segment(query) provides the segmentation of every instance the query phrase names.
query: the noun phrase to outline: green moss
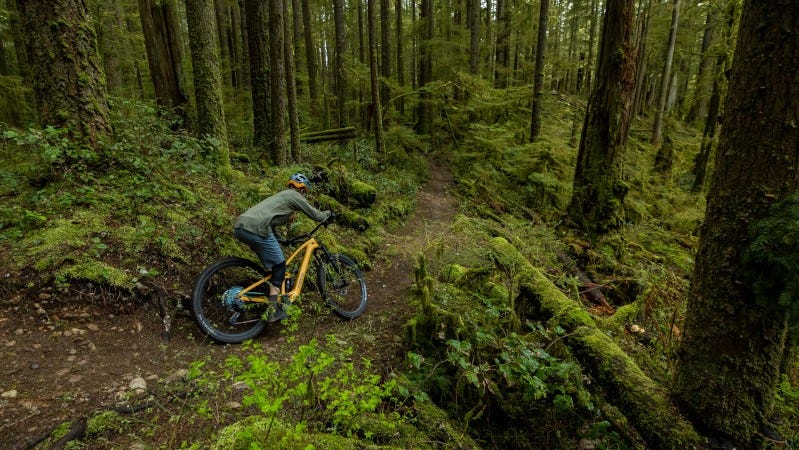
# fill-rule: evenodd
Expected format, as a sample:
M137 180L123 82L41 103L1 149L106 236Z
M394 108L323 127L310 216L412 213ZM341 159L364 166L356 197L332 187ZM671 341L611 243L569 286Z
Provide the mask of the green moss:
M56 273L59 276L74 280L85 280L100 284L108 285L119 288L130 289L134 287L136 280L131 274L125 271L96 260L86 260L60 268Z
M211 446L211 450L250 450L254 445L263 448L289 450L305 450L310 448L330 450L350 450L354 448L371 449L389 449L397 447L374 445L356 438L350 438L332 434L317 433L309 432L301 427L292 427L282 422L278 419L273 420L269 418L260 416L252 416L221 430L217 439Z
M97 435L109 432L117 432L122 431L127 420L117 412L113 411L103 411L95 414L87 420L86 429L86 435Z

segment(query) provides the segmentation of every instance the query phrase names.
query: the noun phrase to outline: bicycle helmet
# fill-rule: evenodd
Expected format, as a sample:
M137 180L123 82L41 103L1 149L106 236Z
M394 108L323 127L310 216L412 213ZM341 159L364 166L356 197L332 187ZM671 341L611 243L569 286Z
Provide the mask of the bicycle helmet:
M304 174L297 172L297 173L292 174L288 182L288 187L293 187L298 189L302 189L311 190L311 182Z

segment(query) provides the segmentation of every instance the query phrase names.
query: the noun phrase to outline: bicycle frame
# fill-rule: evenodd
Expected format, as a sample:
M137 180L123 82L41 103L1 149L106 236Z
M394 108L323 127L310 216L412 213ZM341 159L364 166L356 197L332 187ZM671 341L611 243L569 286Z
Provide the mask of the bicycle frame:
M312 236L294 251L286 261L287 268L296 257L303 252L300 266L296 275L294 285L289 292L285 292L285 279L281 289L281 295L286 295L290 303L295 302L300 295L303 286L304 280L310 266L310 261L316 249L320 248L321 244ZM243 302L264 303L268 302L268 294L252 291L256 288L267 282L271 279L271 272L270 274L242 290L238 295Z

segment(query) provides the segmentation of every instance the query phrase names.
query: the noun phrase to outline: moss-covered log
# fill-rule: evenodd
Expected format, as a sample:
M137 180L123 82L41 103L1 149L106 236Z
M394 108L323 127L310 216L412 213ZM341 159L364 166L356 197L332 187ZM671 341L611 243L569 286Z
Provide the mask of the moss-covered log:
M520 292L515 304L519 317L546 317L552 326L558 325L567 330L569 337L565 343L580 362L595 378L612 400L627 416L650 447L663 449L702 447L705 441L679 413L669 397L666 389L644 374L631 358L597 327L593 319L580 304L568 298L538 270L529 263L517 249L504 239L500 237L492 240L491 244L497 263L517 273L517 279Z

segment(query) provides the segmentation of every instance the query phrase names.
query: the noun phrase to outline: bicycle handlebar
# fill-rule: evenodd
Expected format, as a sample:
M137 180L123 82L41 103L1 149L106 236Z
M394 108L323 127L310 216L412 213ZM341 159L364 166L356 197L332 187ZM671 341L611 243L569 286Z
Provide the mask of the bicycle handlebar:
M300 235L290 239L286 239L281 237L273 231L277 240L279 244L283 245L287 245L291 246L299 244L307 240L317 232L321 227L325 226L325 227L333 223L335 218L339 215L332 211L329 217L321 222L311 231L302 235Z

